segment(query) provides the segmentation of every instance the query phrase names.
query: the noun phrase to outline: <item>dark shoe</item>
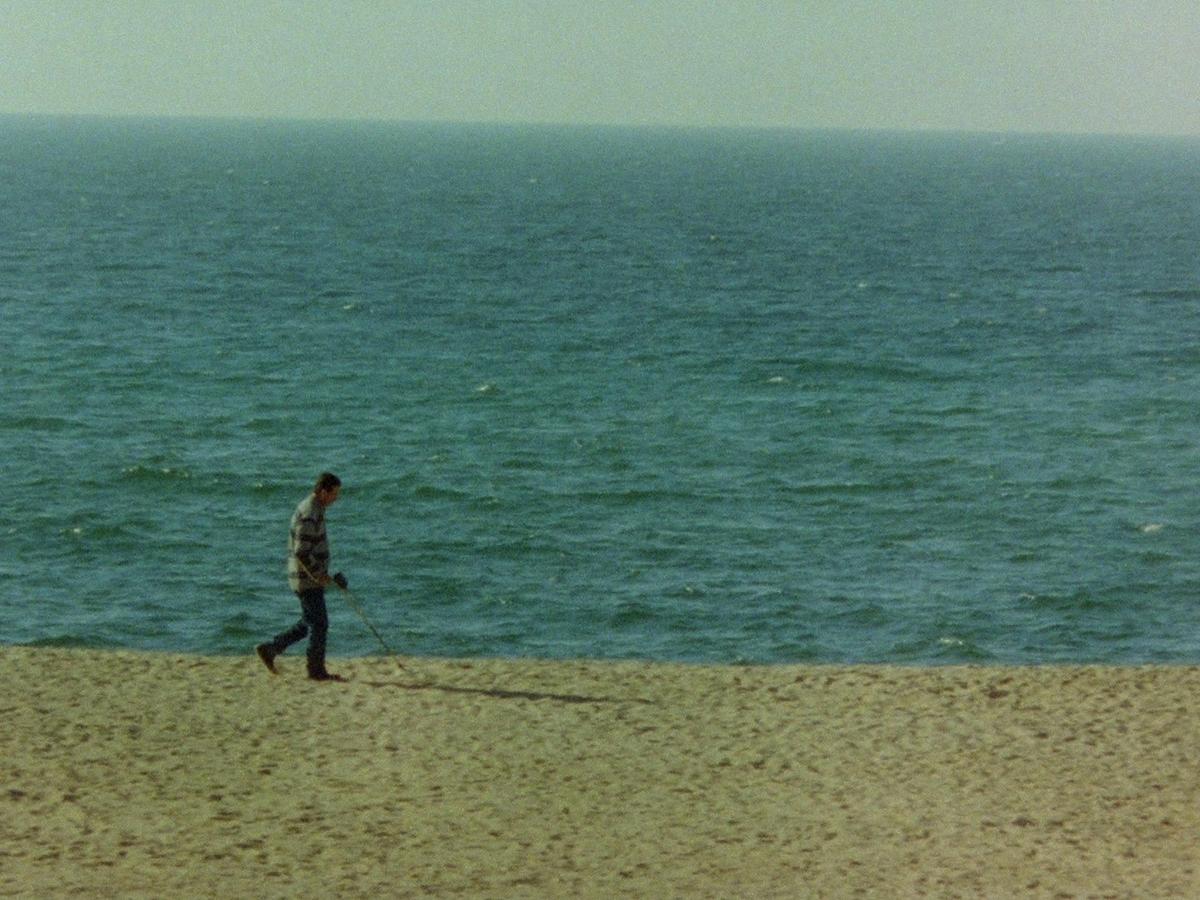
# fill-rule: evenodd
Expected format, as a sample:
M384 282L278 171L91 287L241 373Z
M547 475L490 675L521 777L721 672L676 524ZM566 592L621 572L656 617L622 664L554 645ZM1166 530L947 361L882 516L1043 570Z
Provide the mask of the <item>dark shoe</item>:
M267 668L273 674L279 674L275 666L274 661L277 654L270 644L265 643L257 646L256 650L259 657Z
M311 674L309 676L310 680L319 681L347 682L347 679L339 675L327 672L322 672L321 673Z

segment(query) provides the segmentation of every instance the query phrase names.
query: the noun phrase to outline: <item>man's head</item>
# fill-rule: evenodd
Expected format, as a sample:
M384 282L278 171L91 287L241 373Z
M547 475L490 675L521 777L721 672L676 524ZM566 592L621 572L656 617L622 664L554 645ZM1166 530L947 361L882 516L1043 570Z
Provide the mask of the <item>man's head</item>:
M324 472L318 478L314 490L317 500L324 506L332 505L337 500L340 491L341 481L334 473Z

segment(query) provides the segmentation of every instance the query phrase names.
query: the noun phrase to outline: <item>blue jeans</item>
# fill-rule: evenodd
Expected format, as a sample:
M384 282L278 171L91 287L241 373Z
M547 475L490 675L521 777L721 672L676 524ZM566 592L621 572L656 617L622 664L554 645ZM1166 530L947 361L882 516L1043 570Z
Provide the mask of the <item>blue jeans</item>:
M302 614L300 620L291 628L275 637L271 643L272 647L276 653L282 653L286 648L308 636L309 640L307 650L307 668L309 677L325 674L325 650L328 621L324 588L318 588L297 592L300 601Z

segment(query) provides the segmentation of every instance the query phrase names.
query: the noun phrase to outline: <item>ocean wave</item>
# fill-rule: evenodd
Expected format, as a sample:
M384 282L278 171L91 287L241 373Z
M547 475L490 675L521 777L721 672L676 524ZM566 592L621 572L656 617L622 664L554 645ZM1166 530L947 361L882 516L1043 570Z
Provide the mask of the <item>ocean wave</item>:
M1082 488L1094 489L1114 486L1118 483L1111 475L1094 472L1082 471L1078 472L1059 474L1047 480L1033 483L1038 486L1053 491L1070 491Z
M1146 289L1136 292L1136 296L1146 299L1157 300L1184 301L1193 301L1200 300L1200 287L1192 288L1156 289Z
M4 419L0 419L0 430L19 432L61 432L86 427L81 421L65 417L55 416L27 415Z
M1147 536L1160 534L1166 528L1166 524L1161 522L1133 522L1125 519L1122 524L1126 530Z
M940 664L978 664L996 661L996 656L984 646L971 637L963 634L951 633L934 635L918 639L901 640L892 646L889 655L901 662L934 662Z
M327 288L320 291L315 295L317 299L321 300L336 299L347 299L355 296L357 292L348 288Z
M36 647L86 649L112 649L118 647L118 643L100 638L93 634L59 633L21 643L21 646Z
M440 485L422 484L413 489L411 496L415 499L422 501L448 501L465 503L478 501L482 499L469 492Z
M148 534L152 529L152 524L147 520L132 522L107 521L97 516L88 516L84 524L64 526L57 532L64 537L81 541L111 543L116 546L134 543L139 539L139 535Z
M609 618L608 622L609 626L618 629L644 625L655 622L658 616L654 608L644 602L628 600L620 602Z
M141 464L138 464L122 469L121 474L125 480L137 482L152 482L190 480L193 476L188 469L178 466L164 466Z
M890 480L868 481L825 481L790 483L781 481L780 488L788 493L803 496L833 496L837 497L886 494L900 492L908 493L928 485L924 479L903 475Z
M777 357L754 360L757 366L768 368L768 372L756 376L755 381L778 384L789 382L811 380L815 376L828 376L841 380L872 382L876 381L910 383L947 383L961 380L961 376L941 368L910 360L848 359L833 357ZM770 379L785 379L771 383Z
M262 434L276 434L283 430L283 422L282 417L278 418L270 417L256 417L248 420L243 423L243 427L248 431Z
M564 491L553 495L558 499L563 499L581 503L600 503L621 506L629 506L664 501L719 499L715 496L679 489L653 488L623 488L611 490L590 490Z
M526 457L511 457L501 460L499 464L501 469L517 471L542 471L546 469L546 461L541 456L528 456Z
M776 637L766 643L768 662L783 662L789 664L800 664L822 662L830 660L830 651L817 641L799 638ZM724 654L718 654L715 658L718 662L724 658Z
M848 597L832 598L830 602L837 604L831 611L826 613L827 619L838 624L838 628L880 628L895 622L893 611L889 607L877 602Z
M531 537L519 537L517 538L484 540L472 551L480 556L502 560L525 560L532 563L536 558L549 554L560 553L559 545L536 540Z
M1165 565L1177 562L1183 558L1178 555L1173 553L1161 551L1149 551L1149 550L1137 554L1136 559L1144 565L1153 566Z
M1052 265L1031 267L1030 271L1039 274L1081 274L1085 271L1081 266L1068 264Z
M247 613L244 612L221 618L217 630L217 636L220 641L224 642L232 639L239 642L248 641L262 634L261 624L253 617Z
M168 269L166 262L138 259L119 259L93 264L94 271L107 274L122 273L160 272Z
M1038 611L1052 611L1070 613L1076 613L1108 610L1120 605L1119 599L1110 592L1108 595L1095 593L1092 589L1081 587L1066 593L1022 593L1018 599L1022 607Z

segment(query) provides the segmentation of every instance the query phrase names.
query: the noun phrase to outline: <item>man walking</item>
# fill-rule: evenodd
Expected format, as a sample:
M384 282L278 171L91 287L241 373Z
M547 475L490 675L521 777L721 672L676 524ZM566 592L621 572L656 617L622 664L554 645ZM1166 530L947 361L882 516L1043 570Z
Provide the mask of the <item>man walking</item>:
M338 500L341 482L336 475L326 472L319 476L313 492L298 505L291 519L289 535L288 577L290 587L298 596L301 607L301 618L292 628L278 635L272 641L256 646L258 656L272 673L277 674L274 659L293 644L308 637L307 656L308 678L320 681L345 681L343 677L327 672L325 665L325 648L328 623L325 599L325 587L336 579L329 577L330 552L325 527L325 510Z

